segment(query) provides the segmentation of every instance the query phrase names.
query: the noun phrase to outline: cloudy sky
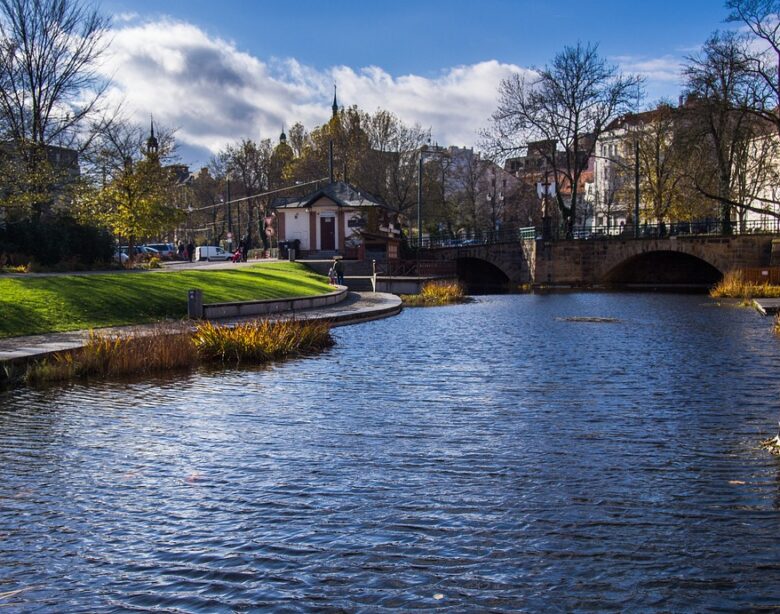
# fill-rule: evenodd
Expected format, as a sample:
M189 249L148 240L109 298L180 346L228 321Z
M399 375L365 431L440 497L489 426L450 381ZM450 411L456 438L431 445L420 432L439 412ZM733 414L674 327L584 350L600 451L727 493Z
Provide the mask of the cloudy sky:
M385 2L342 0L220 0L103 0L102 9L113 17L112 41L104 69L114 80L113 94L137 121L147 123L151 113L163 125L176 129L182 161L196 167L224 145L242 138L277 138L283 127L300 120L308 129L328 120L335 82L340 103L372 111L380 107L393 111L405 121L430 128L437 143L473 146L495 105L498 83L508 74L546 64L561 49L578 41L598 43L601 54L624 70L645 75L648 104L662 97L675 100L679 92L679 63L696 50L714 29L733 27L723 22L726 13L721 0L689 0L638 2L626 0L578 1L560 0L553 5L535 0L396 0Z

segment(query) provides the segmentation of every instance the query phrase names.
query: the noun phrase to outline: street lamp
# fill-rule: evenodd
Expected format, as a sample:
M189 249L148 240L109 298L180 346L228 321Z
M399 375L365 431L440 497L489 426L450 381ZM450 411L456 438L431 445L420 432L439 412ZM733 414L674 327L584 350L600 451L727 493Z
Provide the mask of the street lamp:
M635 221L634 237L639 239L639 221L640 199L640 166L639 143L638 132L635 132L634 139L634 146L635 162L634 166L635 176L635 201L634 205Z

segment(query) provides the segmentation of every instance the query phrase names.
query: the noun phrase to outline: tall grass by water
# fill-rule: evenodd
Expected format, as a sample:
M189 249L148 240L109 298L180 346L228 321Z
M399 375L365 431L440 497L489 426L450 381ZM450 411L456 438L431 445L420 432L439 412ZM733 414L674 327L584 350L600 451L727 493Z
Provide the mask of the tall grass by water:
M60 352L29 366L24 377L26 384L33 385L93 377L108 378L136 375L158 374L174 370L189 369L212 362L259 364L296 356L311 354L331 346L333 342L328 323L302 320L259 320L232 326L203 322L194 329L184 325L160 326L149 331L114 335L92 331L85 346L77 350Z
M283 358L316 352L331 346L333 342L328 324L322 322L293 320L271 321L266 319L239 324L232 327L219 326L209 322L199 324L193 338L195 347L200 357L204 360L239 363L244 362L261 363Z
M439 282L434 281L428 282L423 285L419 294L411 295L400 295L404 305L409 306L434 306L460 303L465 302L466 298L463 286L458 282Z
M726 273L721 281L713 287L709 295L714 298L741 298L744 302L754 298L780 298L780 286L767 283L757 283L746 280L742 271L737 270Z

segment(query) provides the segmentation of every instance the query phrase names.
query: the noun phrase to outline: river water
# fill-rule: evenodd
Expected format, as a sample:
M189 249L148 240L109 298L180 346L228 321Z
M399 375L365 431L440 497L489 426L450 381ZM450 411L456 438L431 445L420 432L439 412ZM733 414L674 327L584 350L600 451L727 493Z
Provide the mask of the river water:
M771 322L750 310L719 306L706 297L644 294L563 294L480 297L470 305L403 312L395 318L335 329L336 347L321 356L255 369L195 373L160 381L97 383L38 391L18 390L0 394L0 609L29 612L173 611L177 612L448 609L454 611L686 610L749 609L780 605L780 461L758 448L757 442L774 434L780 388L780 341L770 334ZM581 316L617 319L601 323L566 320Z

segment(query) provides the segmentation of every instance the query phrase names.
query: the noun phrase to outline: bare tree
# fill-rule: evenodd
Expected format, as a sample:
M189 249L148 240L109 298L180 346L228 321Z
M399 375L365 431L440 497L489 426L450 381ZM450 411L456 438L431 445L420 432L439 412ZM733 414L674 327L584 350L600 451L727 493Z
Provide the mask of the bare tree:
M426 130L417 124L410 126L388 111L379 109L372 115L367 115L363 123L367 133L370 155L367 159L368 163L365 168L366 189L383 199L392 208L399 214L408 218L411 210L416 202L416 192L418 157L425 144L430 141L430 130Z
M732 209L753 209L751 201L760 196L760 186L755 183L752 196L739 189L740 175L751 174L753 183L768 176L754 167L748 172L748 165L753 166L756 160L750 160L746 154L751 151L752 144L766 137L768 123L755 116L753 105L759 77L750 69L746 38L734 32L713 34L705 44L701 53L690 58L684 71L689 102L685 109L687 119L685 123L687 157L693 161L689 174L697 191L719 203L722 229L727 235L732 230ZM773 161L770 155L757 162L768 165ZM741 184L747 186L747 180Z
M638 156L639 166L638 176L644 219L664 223L672 218L689 218L690 211L686 211L687 205L692 203L686 178L689 163L685 146L680 141L680 126L683 113L666 102L659 102L655 109L635 117L636 123L631 129L631 137L623 142L622 163L618 165L618 175L615 182L620 200L625 203L632 202L635 197L635 168L634 155Z
M96 72L96 63L106 47L105 36L109 23L98 11L82 0L0 0L0 122L7 138L41 145L56 144L71 146L78 129L94 111L106 85Z
M52 146L71 148L77 145L80 153L89 141L89 136L78 143L81 129L97 110L97 104L106 86L96 71L96 62L105 48L106 19L82 0L0 0L0 138L5 141L0 152L0 173L4 187L0 205L22 218L32 213L37 220L45 212L53 210L57 200L69 203L78 173L78 164L72 152L60 150Z
M570 191L556 190L557 204L566 221L567 233L571 233L577 214L578 191L582 174L585 170L598 138L612 120L635 107L641 96L641 77L622 74L598 55L596 45L579 43L573 47L567 47L555 57L550 65L536 71L533 77L515 74L503 80L500 85L498 107L492 116L492 127L486 135L488 149L498 158L520 154L530 141L548 141L550 146L544 155L553 173L556 186L570 186Z
M250 139L243 139L238 143L228 146L218 155L224 158L225 164L232 182L231 198L245 198L264 191L268 189L271 170L271 164L273 151L270 140L266 139L262 140L258 143ZM237 216L236 224L240 236L251 235L252 231L256 227L257 219L256 203L249 201L238 202L235 208ZM246 228L242 224L242 209L246 214Z
M748 45L743 48L744 68L755 76L752 110L763 119L773 124L779 136L780 134L780 3L776 0L727 0L726 6L730 11L727 21L744 23L752 33L752 38L758 45Z

